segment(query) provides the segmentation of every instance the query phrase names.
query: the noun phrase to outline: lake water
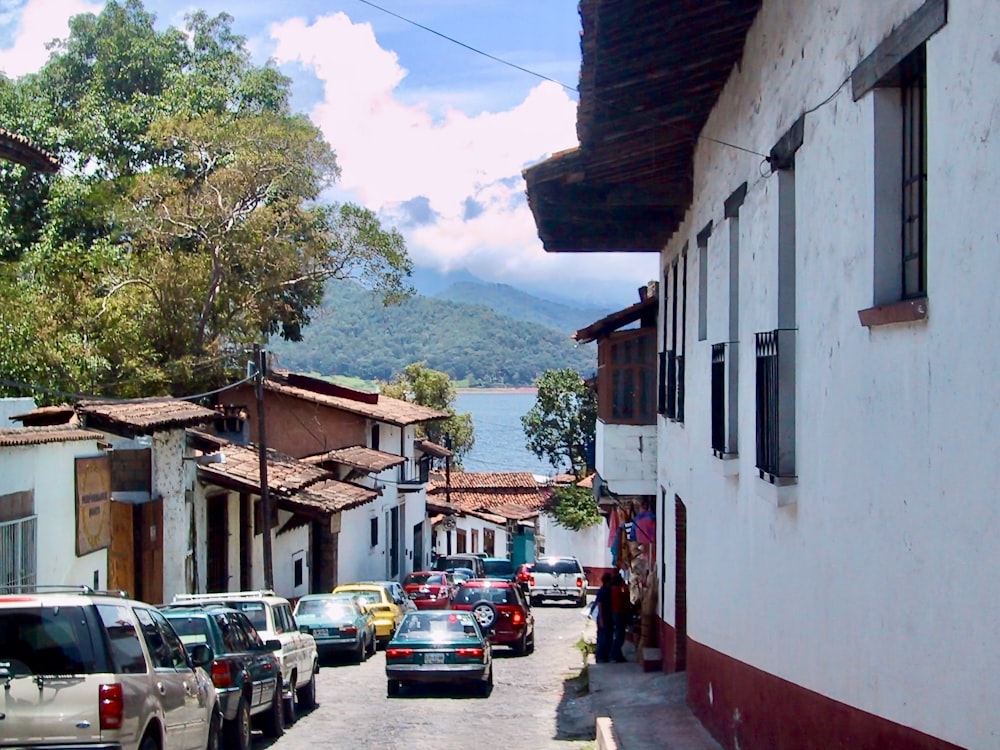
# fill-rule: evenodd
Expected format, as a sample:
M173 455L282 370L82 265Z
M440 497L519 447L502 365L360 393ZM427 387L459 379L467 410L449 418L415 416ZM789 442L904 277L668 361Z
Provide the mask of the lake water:
M456 413L472 413L476 439L474 449L464 458L463 467L468 472L528 472L547 476L558 472L545 461L539 459L525 447L526 439L520 419L534 406L536 399L535 392L472 392L464 391L457 394L455 405Z

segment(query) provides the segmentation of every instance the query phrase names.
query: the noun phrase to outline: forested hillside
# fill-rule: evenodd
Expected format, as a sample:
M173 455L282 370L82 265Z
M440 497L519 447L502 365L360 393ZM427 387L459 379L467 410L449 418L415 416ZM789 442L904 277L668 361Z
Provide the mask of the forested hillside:
M511 318L570 333L585 327L609 314L612 310L597 305L589 306L572 306L539 298L505 284L470 281L458 281L434 296L438 298L463 303L484 305Z
M269 345L280 367L329 376L348 376L371 380L389 380L412 362L426 362L429 367L447 373L453 380L475 385L531 386L540 374L548 369L572 368L589 377L596 370L596 349L593 345L577 347L566 332L496 314L490 307L417 296L399 305L384 307L373 295L354 283L339 281L328 285L322 307L313 314L311 324L303 330L303 341L295 343L275 340Z

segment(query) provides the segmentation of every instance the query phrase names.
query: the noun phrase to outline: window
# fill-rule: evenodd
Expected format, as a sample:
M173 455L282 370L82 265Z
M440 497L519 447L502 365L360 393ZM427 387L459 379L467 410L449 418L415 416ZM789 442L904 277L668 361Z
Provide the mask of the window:
M375 450L379 450L380 438L379 423L374 423L371 428L371 449Z
M927 228L928 141L927 82L927 40L946 23L946 0L928 0L893 31L851 73L854 101L871 94L874 118L874 220L873 307L858 312L862 325L869 326L926 319L928 233Z
M466 531L460 529L456 531L456 553L463 553L467 551L466 536Z
M483 535L484 547L484 551L488 556L493 557L495 554L495 532L490 529L484 529Z
M471 552L475 553L479 552L478 546L479 544L479 530L471 530Z
M379 536L378 529L378 517L374 517L370 519L370 547L374 547L378 545L378 540Z
M669 419L684 422L684 396L685 386L684 351L687 285L687 245L680 254L665 270L663 283L664 297L664 308L663 349L660 354L659 393L658 411Z
M606 422L618 424L655 424L654 404L655 392L655 330L651 328L641 328L616 331L599 343L598 351L599 367L599 386L598 403L599 417Z
M727 291L728 307L725 325L725 338L711 347L711 444L714 456L721 459L735 458L738 452L738 377L739 373L738 340L739 336L740 230L739 214L747 192L747 183L743 182L724 202L724 216L728 224L728 287ZM699 251L707 251L709 236L704 233L698 235Z
M0 586L33 586L36 582L37 560L37 515L0 523Z

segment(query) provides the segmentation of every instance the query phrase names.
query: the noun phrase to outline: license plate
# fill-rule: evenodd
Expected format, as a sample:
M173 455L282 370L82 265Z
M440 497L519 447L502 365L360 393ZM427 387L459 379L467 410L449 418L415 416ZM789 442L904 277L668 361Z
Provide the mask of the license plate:
M320 637L328 637L329 633L328 629L324 628L319 629L315 629L313 632L314 635Z
M444 663L444 653L429 653L424 655L424 664L440 664Z

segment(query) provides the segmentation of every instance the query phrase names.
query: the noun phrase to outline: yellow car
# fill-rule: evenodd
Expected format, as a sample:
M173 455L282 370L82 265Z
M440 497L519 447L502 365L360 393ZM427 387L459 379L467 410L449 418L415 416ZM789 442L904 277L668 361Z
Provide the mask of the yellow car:
M375 620L376 636L379 640L387 642L395 632L404 614L404 610L393 598L385 586L378 583L349 583L336 586L333 590L334 594L346 593L353 594L374 616Z

